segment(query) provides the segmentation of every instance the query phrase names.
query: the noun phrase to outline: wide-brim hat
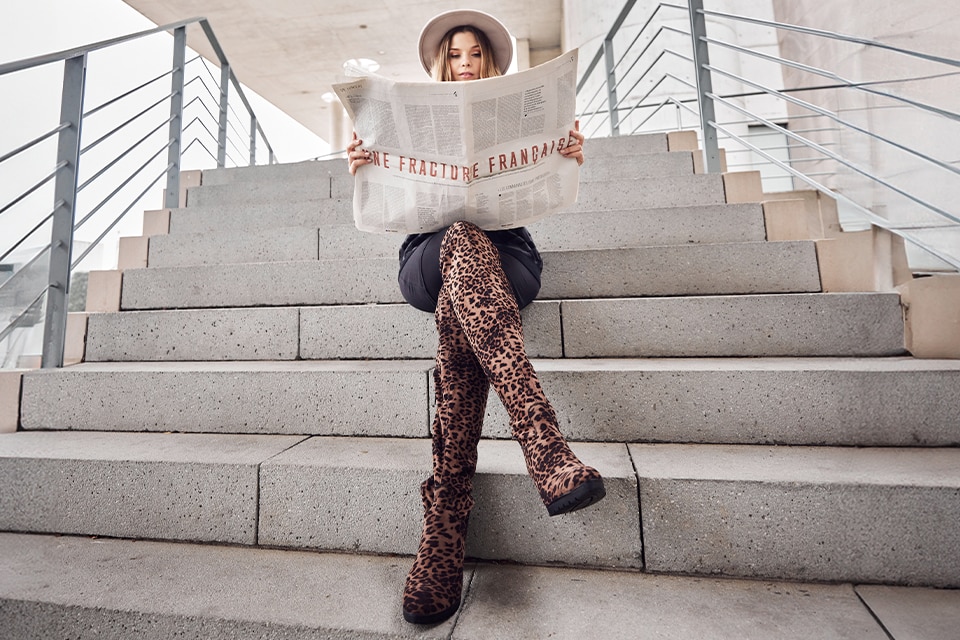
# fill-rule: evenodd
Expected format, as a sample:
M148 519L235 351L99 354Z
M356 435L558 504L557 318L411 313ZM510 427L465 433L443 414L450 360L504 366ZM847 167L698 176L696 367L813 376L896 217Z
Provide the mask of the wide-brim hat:
M429 75L443 37L452 29L459 26L472 26L483 32L489 39L496 64L502 74L506 73L512 61L513 55L513 44L509 31L500 21L491 15L481 11L465 9L442 12L434 17L423 27L419 39L419 48L421 63Z

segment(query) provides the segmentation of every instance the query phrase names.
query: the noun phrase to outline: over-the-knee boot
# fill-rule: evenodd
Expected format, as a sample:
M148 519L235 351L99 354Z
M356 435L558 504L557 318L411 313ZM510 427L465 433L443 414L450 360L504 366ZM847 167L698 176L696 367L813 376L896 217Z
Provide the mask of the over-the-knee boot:
M597 502L605 496L602 478L596 470L583 464L570 449L559 430L555 414L543 391L536 374L525 352L519 308L501 264L497 249L483 232L471 223L457 222L445 233L440 252L445 294L449 295L453 309L477 359L508 412L513 433L521 445L528 470L550 515L568 513Z
M445 298L435 312L440 341L434 373L436 410L433 426L433 474L421 486L421 497L425 512L422 535L417 555L406 581L403 597L403 616L409 622L423 624L439 623L453 615L461 603L465 543L470 512L473 506L472 483L477 461L477 451L489 388L486 378L449 306L449 300Z

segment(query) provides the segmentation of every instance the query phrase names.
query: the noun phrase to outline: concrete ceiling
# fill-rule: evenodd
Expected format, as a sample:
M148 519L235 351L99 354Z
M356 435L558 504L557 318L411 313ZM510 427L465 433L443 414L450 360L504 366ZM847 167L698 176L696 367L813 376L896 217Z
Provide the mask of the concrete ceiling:
M528 41L532 65L561 54L562 0L487 0L470 3L454 0L362 0L356 3L326 0L124 0L129 5L159 25L199 16L208 18L239 80L327 141L332 136L331 107L320 98L334 83L343 80L342 62L352 58L370 58L380 63L379 74L400 80L422 80L426 78L415 51L420 28L434 15L445 10L470 7L486 11L499 17L517 39ZM200 29L190 29L188 37L190 46L207 57L213 56Z

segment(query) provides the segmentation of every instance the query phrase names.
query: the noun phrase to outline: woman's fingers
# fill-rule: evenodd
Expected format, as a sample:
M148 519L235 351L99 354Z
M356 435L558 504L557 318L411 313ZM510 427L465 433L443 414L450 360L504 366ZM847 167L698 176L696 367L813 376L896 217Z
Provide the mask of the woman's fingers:
M578 165L582 165L585 159L583 153L583 144L585 139L582 133L579 132L579 121L575 122L575 129L570 130L569 135L569 143L560 153L565 157L577 159Z
M352 141L347 145L347 149L349 168L349 172L354 176L358 168L371 162L370 156L369 152L359 148L363 141L358 139L355 132L354 132Z

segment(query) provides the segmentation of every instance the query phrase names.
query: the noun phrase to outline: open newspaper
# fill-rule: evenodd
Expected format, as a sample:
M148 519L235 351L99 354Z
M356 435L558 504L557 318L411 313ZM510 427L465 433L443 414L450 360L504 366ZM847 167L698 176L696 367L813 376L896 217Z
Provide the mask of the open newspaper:
M364 231L417 233L434 231L466 219L489 231L526 225L574 204L579 184L579 164L557 153L573 140L568 135L574 125L577 53L576 49L533 69L502 77L464 82L397 82L373 75L333 86L373 161L356 172L353 214L357 228Z

